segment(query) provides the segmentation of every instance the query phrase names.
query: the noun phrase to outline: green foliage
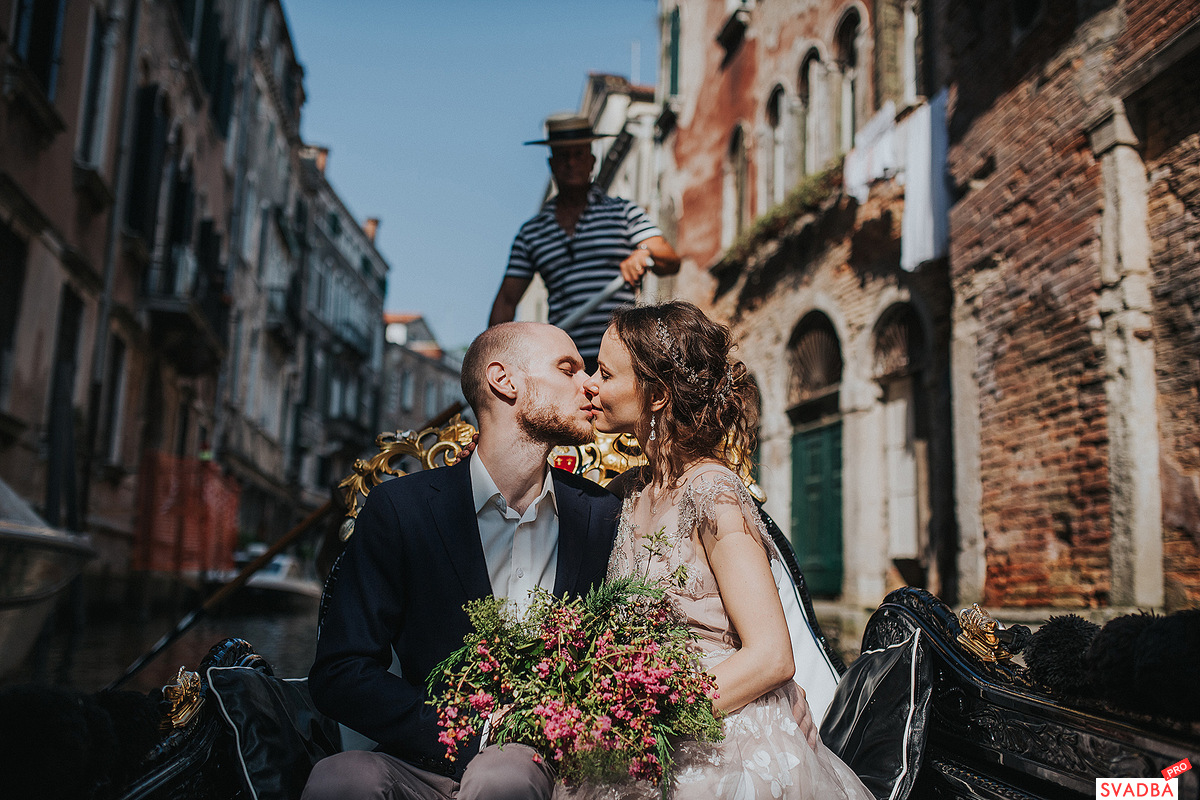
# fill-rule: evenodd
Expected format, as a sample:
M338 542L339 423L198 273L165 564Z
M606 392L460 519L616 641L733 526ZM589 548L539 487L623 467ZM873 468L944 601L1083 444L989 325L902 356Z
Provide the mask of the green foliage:
M763 243L778 236L788 225L804 214L817 211L826 200L841 189L842 179L842 162L839 158L822 171L808 176L788 194L784 200L755 219L751 225L741 233L722 257L722 263L742 263Z

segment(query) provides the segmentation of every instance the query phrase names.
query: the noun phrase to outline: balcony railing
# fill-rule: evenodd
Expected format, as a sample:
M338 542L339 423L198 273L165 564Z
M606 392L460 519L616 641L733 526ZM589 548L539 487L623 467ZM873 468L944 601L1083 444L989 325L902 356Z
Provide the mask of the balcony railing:
M335 332L338 338L346 345L355 350L364 357L370 356L372 350L370 334L366 330L362 329L361 324L349 319L342 319L335 326Z
M223 354L227 335L228 305L221 293L222 276L199 269L195 255L191 248L175 245L165 263L152 263L146 274L144 304L152 319L154 341L158 342L164 352L184 374L197 374L214 368Z
M295 346L302 324L302 316L298 282L294 281L290 286L267 289L266 326L267 331L287 347L291 348Z

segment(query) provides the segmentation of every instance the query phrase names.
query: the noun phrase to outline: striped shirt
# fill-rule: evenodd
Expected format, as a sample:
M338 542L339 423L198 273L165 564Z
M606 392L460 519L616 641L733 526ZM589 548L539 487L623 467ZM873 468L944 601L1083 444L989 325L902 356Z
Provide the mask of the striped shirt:
M522 225L513 242L505 277L528 279L539 272L547 288L550 324L558 324L574 309L602 290L620 271L619 264L643 241L662 234L642 209L631 201L606 195L594 184L589 191L586 206L576 224L574 236L568 236L556 220L556 199L549 200L538 214ZM587 315L570 333L583 358L596 359L603 334L615 309L635 301L635 293L627 285Z

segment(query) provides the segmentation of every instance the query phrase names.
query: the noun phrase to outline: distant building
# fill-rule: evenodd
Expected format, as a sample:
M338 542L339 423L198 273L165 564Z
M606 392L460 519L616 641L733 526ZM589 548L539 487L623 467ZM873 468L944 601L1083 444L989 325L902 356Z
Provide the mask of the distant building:
M297 475L287 469L286 455L294 445L294 415L300 389L300 356L305 339L302 282L304 205L297 176L301 107L303 102L302 73L279 3L266 3L262 9L256 47L243 62L234 168L230 285L231 314L228 355L223 365L223 401L213 453L240 485L239 529L243 538L264 540L291 527L297 510Z
M297 420L298 436L292 462L299 484L312 500L328 499L330 488L353 471L353 461L371 452L380 422L380 398L384 352L382 320L388 265L373 245L380 220L371 218L359 225L326 179L328 149L309 147L301 152L301 179L305 200L305 336Z
M0 476L55 524L91 533L102 555L88 570L92 576L168 576L231 565L238 537L272 540L329 497L330 486L350 472L354 459L370 451L376 430L383 351L382 306L389 266L372 244L377 219L358 224L323 174L326 152L305 147L299 137L304 82L279 0L78 3L0 0L0 436Z
M381 430L418 431L427 423L456 402L465 403L460 386L460 362L442 349L422 316L417 313L388 312L384 315L385 345L381 415L380 420ZM467 417L474 419L467 407L462 413Z

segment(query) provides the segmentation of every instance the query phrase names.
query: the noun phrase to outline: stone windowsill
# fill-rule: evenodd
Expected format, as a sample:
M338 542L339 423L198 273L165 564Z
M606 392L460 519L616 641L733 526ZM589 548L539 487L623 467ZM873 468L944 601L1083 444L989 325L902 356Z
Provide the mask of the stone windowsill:
M73 167L73 187L77 194L87 202L94 212L99 213L113 204L115 197L104 178L96 167L76 160Z
M26 65L9 53L5 59L3 80L0 86L0 94L14 106L23 110L27 118L44 142L48 142L66 129L65 123L35 78Z

